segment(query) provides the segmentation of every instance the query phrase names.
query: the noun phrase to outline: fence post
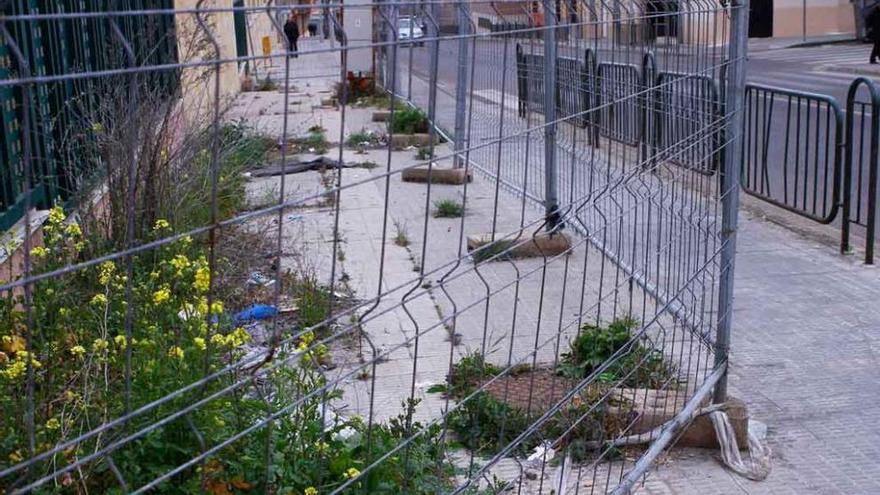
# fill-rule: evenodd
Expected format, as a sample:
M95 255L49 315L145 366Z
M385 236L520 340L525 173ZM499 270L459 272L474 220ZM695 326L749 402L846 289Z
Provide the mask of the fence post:
M725 93L727 100L726 109L730 117L727 121L724 131L726 135L731 137L724 151L724 166L720 171L720 193L722 201L722 213L720 265L719 300L717 331L715 342L715 368L725 365L728 358L733 310L734 268L738 214L740 179L740 173L742 154L743 105L745 82L745 60L747 53L747 37L749 0L732 0L730 4L730 15L729 68L726 83L730 85ZM714 403L724 403L727 399L727 371L715 386Z
M559 221L558 203L556 149L556 121L557 117L556 106L556 70L557 64L556 55L556 21L555 0L543 0L545 24L543 44L544 61L543 65L544 75L544 108L545 124L544 128L545 208L548 232L555 230Z
M643 169L648 169L649 157L653 156L653 143L649 138L649 131L653 129L653 125L649 125L649 119L653 119L655 116L653 105L653 90L656 80L656 61L653 52L648 52L643 56L642 65L642 90L644 93L641 98L642 116L640 135L641 160ZM656 126L656 121L650 121Z
M867 194L868 202L866 223L865 264L873 264L874 258L874 245L876 229L876 217L878 176L878 153L880 153L880 142L878 142L878 133L880 133L880 96L877 92L876 87L870 79L859 77L852 82L848 90L846 106L845 140L842 196L841 245L841 254L846 253L850 247L850 231L853 165L854 117L856 95L860 85L865 84L871 98L870 145L868 160L868 187ZM860 160L858 167L863 166Z
M458 63L457 67L454 142L455 147L454 168L462 168L464 164L463 150L468 148L466 141L466 116L468 72L468 39L470 19L469 11L469 2L459 0L457 21L458 27Z

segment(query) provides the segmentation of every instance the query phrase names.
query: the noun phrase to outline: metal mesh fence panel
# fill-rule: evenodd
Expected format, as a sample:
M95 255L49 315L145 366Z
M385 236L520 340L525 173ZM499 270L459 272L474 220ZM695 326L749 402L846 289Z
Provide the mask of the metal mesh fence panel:
M3 102L3 208L20 203L21 221L8 233L0 289L0 491L7 493L503 493L628 493L645 477L659 454L679 440L696 409L725 399L739 175L743 90L747 4L694 0L659 2L328 2L306 5L250 0L232 3L67 1L46 10L33 2L0 2L0 96Z

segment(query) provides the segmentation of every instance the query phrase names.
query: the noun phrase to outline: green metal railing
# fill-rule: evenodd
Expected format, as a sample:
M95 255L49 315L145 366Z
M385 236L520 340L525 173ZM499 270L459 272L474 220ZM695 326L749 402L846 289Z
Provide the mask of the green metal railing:
M92 124L82 117L100 103L102 90L96 78L77 78L35 83L28 87L31 105L24 109L22 86L0 86L0 114L3 130L0 140L0 229L6 230L22 217L29 190L31 206L44 209L57 201L70 201L83 180L94 171L99 157L69 152L61 144L70 136L87 134L79 131ZM38 77L101 71L126 67L123 46L111 35L112 16L76 17L71 14L168 9L168 13L157 13L116 16L115 20L134 50L138 65L152 66L177 63L178 57L172 0L14 0L0 12L2 16L35 16L29 19L3 20L11 37L30 67L33 76ZM0 80L19 77L21 68L4 38L0 35ZM151 74L150 85L159 84L171 98L177 93L177 72ZM31 176L26 178L24 162L23 112L29 112Z

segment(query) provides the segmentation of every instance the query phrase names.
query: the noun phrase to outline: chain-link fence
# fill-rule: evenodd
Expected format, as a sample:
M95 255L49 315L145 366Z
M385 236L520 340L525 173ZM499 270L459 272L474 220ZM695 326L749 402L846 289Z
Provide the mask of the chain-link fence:
M668 2L325 2L313 5L244 1L229 7L209 2L69 1L51 8L35 0L2 3L0 89L4 103L4 208L18 207L22 219L5 235L0 330L0 491L7 493L503 493L627 493L639 483L662 452L684 437L699 408L725 401L739 182L747 5L699 0ZM66 193L34 194L54 177L49 163L64 164ZM53 38L52 70L42 70L37 40Z

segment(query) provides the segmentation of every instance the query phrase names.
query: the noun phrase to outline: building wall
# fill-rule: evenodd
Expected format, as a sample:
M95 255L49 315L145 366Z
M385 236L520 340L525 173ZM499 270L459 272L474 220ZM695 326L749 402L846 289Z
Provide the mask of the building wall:
M219 54L220 60L232 60L237 56L233 14L231 10L227 12L217 12L203 15L202 19L210 30L210 34L201 28L195 13L178 13L175 17L179 58L181 63L215 60ZM219 76L219 100L222 106L239 91L241 86L237 61L221 63L219 68L214 64L185 68L181 71L181 108L184 119L189 122L205 118L213 110L217 95L215 93L215 78ZM232 0L207 0L202 4L204 8L232 8ZM194 9L199 0L175 0L175 10ZM218 45L220 53L215 55L212 40Z
M812 36L841 33L851 33L855 31L853 9L849 0L808 0L806 14L806 36ZM803 0L774 0L773 35L777 37L803 36L803 19L804 5Z

